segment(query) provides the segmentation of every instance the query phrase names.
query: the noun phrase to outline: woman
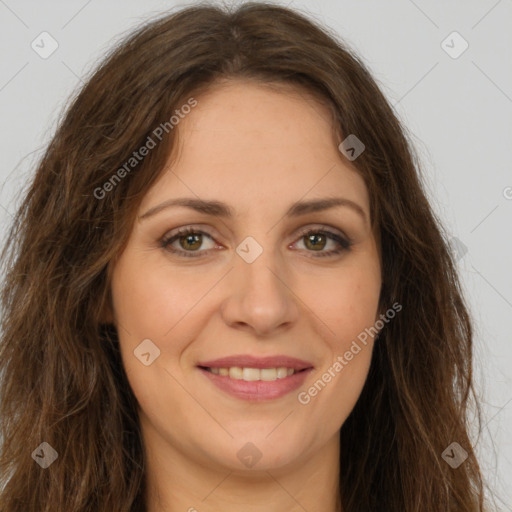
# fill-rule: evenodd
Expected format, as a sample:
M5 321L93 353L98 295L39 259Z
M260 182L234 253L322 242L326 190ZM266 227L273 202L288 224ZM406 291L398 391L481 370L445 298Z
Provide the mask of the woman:
M467 411L474 395L471 370L472 328L446 238L424 194L413 152L396 117L363 64L336 37L295 11L269 4L250 3L231 10L205 5L190 7L147 24L115 48L77 95L48 147L14 223L4 253L1 414L3 439L1 511L162 511L179 510L462 511L484 511L484 487L471 442Z

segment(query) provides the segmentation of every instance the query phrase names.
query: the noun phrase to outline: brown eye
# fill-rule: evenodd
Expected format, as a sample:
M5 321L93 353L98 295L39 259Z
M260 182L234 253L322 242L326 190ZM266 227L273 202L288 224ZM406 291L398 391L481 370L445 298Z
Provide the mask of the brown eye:
M303 242L307 252L319 253L312 256L313 257L326 257L338 255L343 252L348 251L352 245L353 242L336 233L322 229L310 229L307 231L302 233L300 240ZM323 250L329 245L329 241L333 244L334 248L329 250Z
M322 250L325 246L327 242L325 235L321 233L316 234L311 234L304 236L305 242L306 247L310 248L314 250Z
M185 234L187 235L179 236L178 240L182 248L187 249L195 250L201 247L202 241L202 234Z
M351 241L336 233L323 229L310 229L300 235L299 242L303 242L307 253L317 253L310 257L325 257L334 256L349 250L352 245ZM205 236L213 242L212 236L207 233L200 230L190 227L179 230L175 233L163 238L160 242L162 248L179 256L190 257L199 257L216 246L201 250ZM329 245L330 242L334 246L329 250L325 250ZM179 247L175 245L177 243Z
M187 228L178 231L178 232L167 237L161 240L161 246L170 252L187 257L197 257L209 250L200 250L204 242L204 235L211 240L213 240L209 234L197 229ZM179 247L174 246L175 242L179 244Z

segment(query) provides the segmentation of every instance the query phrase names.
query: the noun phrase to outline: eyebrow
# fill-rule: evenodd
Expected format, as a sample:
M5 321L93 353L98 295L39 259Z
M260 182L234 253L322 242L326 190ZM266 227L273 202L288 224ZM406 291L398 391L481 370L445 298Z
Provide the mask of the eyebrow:
M179 206L190 208L200 213L227 218L233 217L233 210L226 204L222 202L214 200L206 200L194 198L173 198L165 201L149 209L143 214L139 216L139 220L146 219L170 207ZM348 207L360 215L366 224L367 222L367 217L363 208L358 204L348 199L339 197L328 197L324 198L316 199L305 201L299 201L292 204L285 214L288 217L297 217L306 214L322 211L336 207Z

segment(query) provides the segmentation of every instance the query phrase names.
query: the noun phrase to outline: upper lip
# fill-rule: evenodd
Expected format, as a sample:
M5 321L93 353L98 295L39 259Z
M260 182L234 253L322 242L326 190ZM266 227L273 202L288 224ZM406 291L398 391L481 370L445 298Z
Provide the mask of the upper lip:
M275 368L282 367L291 368L297 371L313 367L313 365L309 362L285 355L281 355L262 357L257 357L249 355L234 355L204 362L200 362L198 366L213 368L221 368L240 367L264 369L267 368Z

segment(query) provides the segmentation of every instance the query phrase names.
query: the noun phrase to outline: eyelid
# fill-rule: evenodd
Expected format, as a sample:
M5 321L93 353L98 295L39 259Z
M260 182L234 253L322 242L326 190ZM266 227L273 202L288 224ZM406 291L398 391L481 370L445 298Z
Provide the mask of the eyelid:
M210 225L206 224L188 224L167 231L161 238L166 239L170 238L182 232L190 231L194 230L194 232L201 233L207 235L213 239L220 236L217 230ZM312 230L327 230L334 231L349 242L351 239L342 229L325 223L314 223L314 222L301 228L294 229L295 235L293 236L301 236Z
M207 236L216 242L216 238L220 238L217 231L212 226L199 224L187 224L168 231L161 237L160 241L168 240L179 235L183 236L189 232L197 233L202 234Z
M300 241L303 237L312 232L317 233L325 233L328 238L338 244L338 249L332 249L329 251L307 251L313 258L322 257L335 256L347 251L353 246L353 240L340 229L326 224L313 223L304 227L295 235L294 241L287 245L287 247ZM179 256L200 258L202 254L208 254L213 248L205 250L191 251L185 251L182 249L175 249L170 246L179 236L184 236L190 233L203 235L209 238L219 246L215 236L201 228L200 225L190 224L172 230L166 233L159 241L160 245L166 250ZM214 229L209 226L206 229Z
M314 223L299 230L298 237L303 236L311 231L326 231L333 232L339 236L343 238L348 242L352 242L351 238L341 229L327 224L318 223Z

